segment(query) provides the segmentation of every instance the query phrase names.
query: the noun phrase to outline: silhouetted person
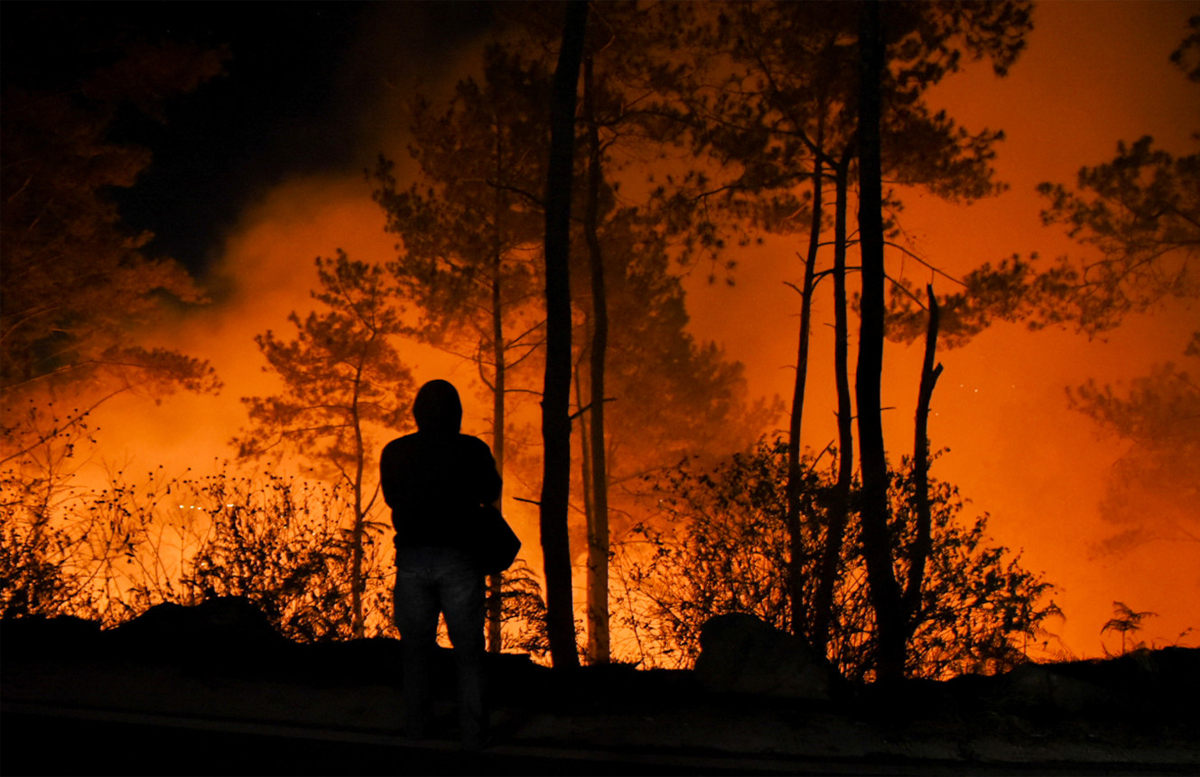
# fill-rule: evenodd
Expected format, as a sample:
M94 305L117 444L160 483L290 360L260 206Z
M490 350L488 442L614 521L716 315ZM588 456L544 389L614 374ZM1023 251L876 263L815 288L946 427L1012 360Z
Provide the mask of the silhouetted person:
M486 733L482 663L484 650L485 578L474 562L468 545L482 505L495 502L501 494L501 481L489 446L478 438L460 433L462 408L456 388L445 380L434 380L420 387L412 411L419 431L389 442L381 455L381 484L385 500L392 509L396 549L395 619L402 639L406 728L409 736L424 737L431 710L431 675L439 612L445 617L457 669L458 703L462 742L470 748L481 747Z

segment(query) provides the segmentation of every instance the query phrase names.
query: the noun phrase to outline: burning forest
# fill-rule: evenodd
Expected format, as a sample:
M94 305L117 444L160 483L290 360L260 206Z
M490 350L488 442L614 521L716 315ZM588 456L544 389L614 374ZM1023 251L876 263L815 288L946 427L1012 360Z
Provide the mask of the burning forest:
M415 428L411 410L417 387L436 377L457 385L465 407L463 431L487 441L503 479L502 510L524 544L515 566L488 579L488 650L527 653L553 668L613 663L649 668L692 668L706 621L743 612L800 638L851 681L996 673L1030 662L1127 653L1140 646L1195 645L1199 586L1200 391L1196 385L1200 169L1194 137L1200 71L1200 11L1194 3L776 3L316 3L273 10L279 20L251 22L222 4L4 6L0 616L76 616L114 627L157 605L237 595L255 603L279 632L298 643L394 637L392 524L378 484L381 447Z

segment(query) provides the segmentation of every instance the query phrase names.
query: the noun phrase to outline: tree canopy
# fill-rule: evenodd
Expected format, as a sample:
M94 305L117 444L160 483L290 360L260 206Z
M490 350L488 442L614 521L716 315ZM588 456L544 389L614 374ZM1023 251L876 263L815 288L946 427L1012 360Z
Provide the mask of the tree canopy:
M128 231L110 193L114 188L131 187L150 161L149 150L112 141L112 129L121 111L138 110L161 120L163 100L192 90L222 72L223 52L182 45L140 43L65 81L31 86L5 78L1 118L4 141L0 169L0 277L0 390L3 394L5 461L46 439L13 405L18 399L67 393L79 406L55 426L55 430L79 424L88 411L115 394L134 389L156 396L173 390L214 391L221 385L210 365L174 350L144 347L139 341L146 327L181 307L204 302L204 295L187 272L172 259L147 255L144 249L152 235Z
M407 416L415 386L410 368L401 358L391 337L406 331L383 267L354 261L340 250L336 258L316 259L320 288L311 295L326 308L302 319L294 311L288 318L297 330L294 339L284 340L270 330L255 339L272 372L283 382L283 390L275 395L243 397L251 423L232 440L242 458L266 457L279 462L284 456L305 458L318 477L334 479L351 494L353 514L349 543L352 550L351 590L354 636L362 636L365 544L372 541L370 532L380 527L369 520L379 492L377 468L373 455L381 435L410 426Z

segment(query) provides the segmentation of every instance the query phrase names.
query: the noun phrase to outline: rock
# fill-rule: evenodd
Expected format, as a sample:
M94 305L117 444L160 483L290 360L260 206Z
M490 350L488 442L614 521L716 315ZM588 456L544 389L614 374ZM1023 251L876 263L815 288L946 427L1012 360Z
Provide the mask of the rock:
M1026 664L1015 669L1007 675L1007 702L1012 706L1026 710L1041 708L1070 712L1081 712L1105 707L1112 702L1112 694L1102 686L1055 671L1048 667L1035 664Z
M704 624L701 634L701 652L695 667L696 678L705 690L718 693L740 693L799 699L829 700L833 681L833 670L821 659L815 655L803 640L774 628L754 615L733 613L714 617Z
M86 658L94 653L101 632L100 623L71 616L46 617L39 615L20 618L5 619L0 625L0 653L8 660L46 660Z
M245 597L213 597L196 606L186 606L170 603L157 604L132 620L116 627L105 635L111 649L138 653L162 660L204 661L231 664L253 660L268 660L292 644L278 633L259 609Z

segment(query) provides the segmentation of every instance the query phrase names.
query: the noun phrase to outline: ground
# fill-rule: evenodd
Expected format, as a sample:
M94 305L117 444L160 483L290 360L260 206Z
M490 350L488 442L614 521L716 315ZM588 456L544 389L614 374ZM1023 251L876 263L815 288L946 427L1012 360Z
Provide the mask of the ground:
M110 632L84 621L27 619L0 623L0 699L3 709L0 773L12 774L329 774L616 774L836 773L841 774L1011 773L1200 774L1200 650L1175 648L1110 661L1028 667L1003 677L908 683L892 688L840 688L829 698L808 699L712 692L690 671L636 671L626 666L592 667L566 674L539 667L521 655L489 656L488 670L493 729L492 744L480 753L463 752L455 742L450 659L443 654L434 739L410 742L400 729L399 642L388 638L306 646L290 643L246 620L229 619L218 628L197 629L183 607Z

